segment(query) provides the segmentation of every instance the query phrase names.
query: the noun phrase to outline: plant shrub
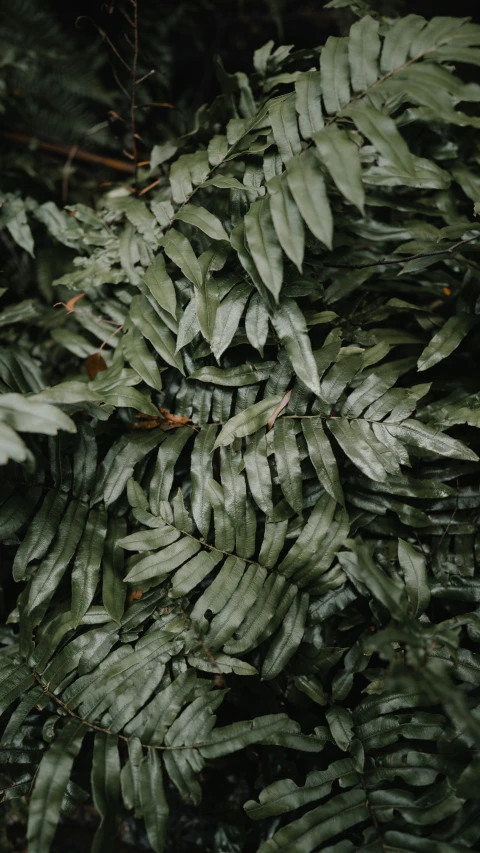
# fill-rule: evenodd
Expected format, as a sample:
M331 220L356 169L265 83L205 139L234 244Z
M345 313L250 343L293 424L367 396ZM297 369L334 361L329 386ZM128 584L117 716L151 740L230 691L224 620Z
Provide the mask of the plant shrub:
M51 278L65 307L48 308L36 297L9 301L1 314L0 454L8 474L0 513L8 596L19 596L2 634L0 690L5 799L28 798L28 853L48 853L59 819L92 797L101 820L91 849L109 851L125 814L143 822L152 850L179 849L189 821L196 829L203 786L213 830L201 849L293 853L397 850L442 853L476 847L478 837L480 634L478 556L478 311L480 288L475 202L480 199L476 105L480 86L461 79L480 63L480 26L455 18L379 20L367 15L315 52L267 45L255 52L252 78L218 69L223 94L197 114L195 128L174 146L154 149L151 175L139 170L137 191L118 186L98 198L95 210L80 203L63 210L12 194L3 197L1 226L26 254L39 244L38 287L52 303ZM169 804L177 842L169 831Z

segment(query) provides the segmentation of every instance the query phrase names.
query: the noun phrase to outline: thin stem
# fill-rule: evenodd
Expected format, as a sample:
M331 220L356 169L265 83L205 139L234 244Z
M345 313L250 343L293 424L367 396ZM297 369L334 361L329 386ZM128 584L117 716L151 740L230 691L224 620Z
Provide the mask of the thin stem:
M42 688L44 693L70 717L93 731L100 732L109 736L116 737L127 743L133 739L125 735L120 734L80 716L70 709L66 703L61 700L58 696L49 689L49 684L44 683L39 673L32 671L32 675L37 682ZM161 751L196 750L200 747L209 745L209 741L205 742L200 742L190 745L174 745L170 746L146 744L142 743L142 747L146 749L155 749Z
M104 41L108 44L111 49L127 70L132 74L132 69L124 59L106 33L91 17L86 15L81 15L76 20L76 26L78 26L79 22L84 19L88 21L93 24L97 31L101 36Z
M101 353L101 352L107 343L120 332L123 328L123 324L119 324L117 329L114 330L102 343L97 353Z
M160 184L164 182L164 178L159 178L153 182L143 189L138 193L138 197L140 197L146 194L146 193L150 191Z
M376 261L359 264L336 264L324 263L325 267L333 268L362 269L382 265L391 265L404 263L418 259L451 254L458 248L480 238L480 234L477 234L464 240L461 240L449 247L430 252L418 253L406 257L390 259L383 258Z
M156 73L156 69L152 69L144 75L142 77L135 81L135 85L138 85L146 79L155 73Z
M134 11L133 25L134 33L133 62L131 72L131 121L132 143L133 160L135 179L135 183L137 179L138 159L136 128L135 120L136 100L136 88L137 68L139 48L138 19L138 4L137 0L131 0Z

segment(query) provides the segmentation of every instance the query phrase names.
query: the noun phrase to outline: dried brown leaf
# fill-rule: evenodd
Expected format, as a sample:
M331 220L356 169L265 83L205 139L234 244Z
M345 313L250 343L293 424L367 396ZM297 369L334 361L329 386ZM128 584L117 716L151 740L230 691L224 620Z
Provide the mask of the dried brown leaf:
M105 361L100 352L96 352L87 357L86 362L86 366L89 377L91 380L94 379L97 374L107 369L107 365Z

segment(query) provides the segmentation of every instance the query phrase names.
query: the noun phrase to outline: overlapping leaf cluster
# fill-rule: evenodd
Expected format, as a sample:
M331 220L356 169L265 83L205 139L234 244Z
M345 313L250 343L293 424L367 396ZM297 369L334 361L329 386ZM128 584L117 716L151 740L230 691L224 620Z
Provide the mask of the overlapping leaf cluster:
M251 826L236 849L292 853L402 850L447 853L475 847L478 837L480 638L478 552L478 434L480 405L477 363L480 268L476 259L480 234L474 206L480 195L476 130L480 85L462 81L462 71L480 63L480 27L462 19L408 16L395 22L362 17L344 38L331 37L319 51L309 52L268 45L256 52L253 79L218 69L223 93L211 108L199 110L193 132L154 156L163 173L156 188L141 198L118 187L100 198L96 211L80 204L65 210L8 195L2 209L2 223L22 249L34 253L29 220L45 227L74 260L56 284L69 312L12 302L0 315L6 345L0 355L1 454L11 479L0 514L1 534L13 552L13 576L21 591L4 636L0 695L6 723L2 744L8 798L30 794L29 851L47 853L60 815L88 797L74 773L79 761L92 759L91 790L101 821L92 849L109 850L125 809L143 819L152 850L168 848L168 806L175 788L186 801L201 802L199 775L224 757L254 745L260 761L244 807ZM105 368L90 379L82 362L101 348Z

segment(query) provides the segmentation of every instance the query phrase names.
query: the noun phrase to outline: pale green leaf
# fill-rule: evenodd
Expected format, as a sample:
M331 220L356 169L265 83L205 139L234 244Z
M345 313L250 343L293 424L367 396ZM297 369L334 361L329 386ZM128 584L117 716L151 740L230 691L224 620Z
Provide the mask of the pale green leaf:
M322 50L320 58L321 84L323 99L327 113L332 114L339 112L350 101L350 71L348 57L348 39L329 36Z
M332 213L327 196L321 168L316 153L309 149L288 163L287 174L288 185L294 200L305 222L314 235L331 250L332 245L333 229Z
M365 15L349 29L348 51L351 74L352 87L354 92L363 92L373 85L379 76L377 63L381 45L378 33L379 25L378 21L373 19L370 15Z
M417 366L418 371L423 371L430 368L448 356L457 348L474 324L474 320L470 315L464 314L450 317L442 327L433 337L418 359Z
M324 125L321 103L321 74L317 71L309 71L300 75L295 83L296 99L296 109L299 116L299 126L302 137L306 140L310 139L314 133L321 130Z
M296 100L294 95L292 94L286 97L282 96L270 102L269 107L269 115L272 127L274 138L283 161L285 163L301 151L301 142L298 131L295 104Z
M292 299L284 299L272 318L272 323L281 342L284 346L296 374L314 394L320 395L320 388L317 367L313 354L304 316L297 303Z
M224 240L228 241L229 237L219 219L203 207L190 204L186 204L175 214L175 219L185 222L199 229L209 237L214 240Z
M304 230L303 221L285 179L277 176L271 179L268 183L270 198L270 210L275 230L280 244L287 255L301 273L304 251Z
M333 125L313 135L314 140L321 159L327 168L336 185L345 198L357 207L362 215L364 214L364 191L362 181L360 157L358 147L350 138L346 131L339 130Z
M196 287L200 287L203 279L201 268L191 245L187 238L173 227L163 239L163 245L165 253L171 260Z
M265 198L253 203L245 217L245 233L248 246L258 271L266 287L277 301L282 286L283 276L283 260L281 248L278 242L270 210L268 199Z
M235 439L252 434L266 425L272 413L282 398L279 395L265 398L258 403L253 404L229 420L222 428L217 438L214 446L219 447L226 446L232 443Z
M158 254L146 272L143 281L155 301L172 316L176 318L176 310L177 304L175 291L173 283L167 272L163 255Z

